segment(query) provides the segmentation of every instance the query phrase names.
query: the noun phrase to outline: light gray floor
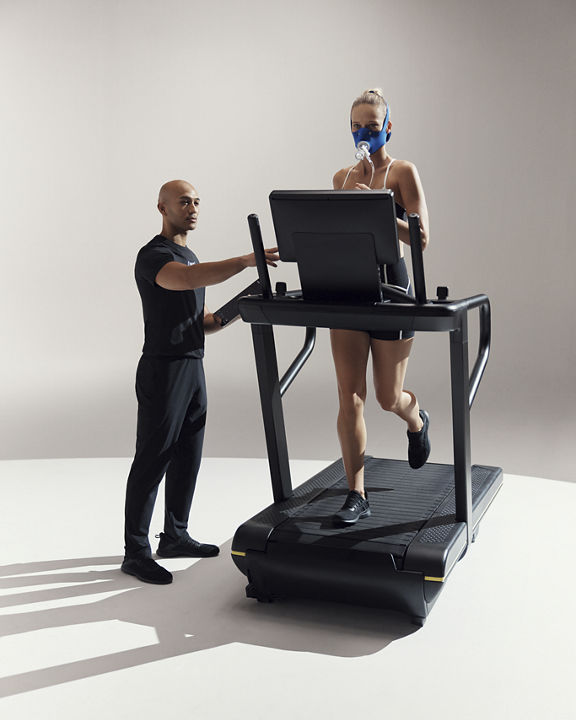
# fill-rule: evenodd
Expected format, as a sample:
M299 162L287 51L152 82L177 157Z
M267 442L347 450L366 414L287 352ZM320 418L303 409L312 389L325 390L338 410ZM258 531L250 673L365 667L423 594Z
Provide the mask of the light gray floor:
M7 461L0 463L2 503L0 589L0 716L5 720L41 718L138 718L144 720L170 715L208 720L316 718L514 718L548 720L575 718L572 681L576 664L576 634L573 620L576 484L507 475L503 489L482 523L480 534L464 561L458 564L423 629L418 629L396 614L332 604L295 602L262 605L244 598L245 578L235 570L229 555L231 538L237 525L271 500L265 460L205 459L192 517L193 535L222 545L218 559L164 561L176 575L172 586L150 587L120 573L123 493L129 459ZM325 463L294 461L294 482L301 482ZM160 501L153 531L161 530Z

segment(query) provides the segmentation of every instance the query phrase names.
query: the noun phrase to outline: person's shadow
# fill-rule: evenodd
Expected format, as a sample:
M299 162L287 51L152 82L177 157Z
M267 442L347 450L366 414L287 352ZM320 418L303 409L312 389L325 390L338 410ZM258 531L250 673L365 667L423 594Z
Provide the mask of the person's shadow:
M232 643L241 643L291 651L301 651L345 657L358 657L378 652L395 640L415 632L417 628L403 615L376 609L313 601L286 601L264 604L245 598L246 578L237 571L230 558L231 540L222 545L220 557L193 561L188 568L174 572L174 583L168 587L145 584L120 572L121 557L80 558L0 566L0 589L10 589L12 593L0 598L0 607L16 607L33 603L64 601L61 607L5 615L0 618L0 637L52 628L114 620L152 627L159 641L155 644L25 672L0 679L0 698ZM104 598L86 604L86 597L106 593ZM69 583L65 587L37 589L56 584ZM70 604L70 598L84 598L80 604ZM99 565L106 566L101 571L84 569Z

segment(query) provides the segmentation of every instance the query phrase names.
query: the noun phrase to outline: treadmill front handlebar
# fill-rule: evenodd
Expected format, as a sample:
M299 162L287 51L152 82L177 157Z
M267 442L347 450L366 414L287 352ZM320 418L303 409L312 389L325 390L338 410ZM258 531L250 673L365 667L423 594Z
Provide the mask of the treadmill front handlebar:
M251 238L256 261L256 265L262 289L262 296L267 299L271 299L273 296L269 274L264 249L258 214L249 214L248 221Z

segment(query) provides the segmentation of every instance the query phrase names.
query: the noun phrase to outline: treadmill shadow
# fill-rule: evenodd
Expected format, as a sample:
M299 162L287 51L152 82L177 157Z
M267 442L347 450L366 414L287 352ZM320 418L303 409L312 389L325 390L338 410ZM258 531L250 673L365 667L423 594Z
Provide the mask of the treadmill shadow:
M0 617L0 637L14 636L50 628L62 628L115 620L155 629L158 643L56 664L0 678L0 697L5 697L226 645L238 643L296 652L304 652L343 657L360 657L380 652L395 640L408 636L418 629L404 615L375 609L312 601L284 601L280 603L262 604L244 597L245 579L235 569L230 558L231 539L222 546L219 557L192 561L188 567L179 570L184 560L164 560L163 564L174 573L174 583L169 586L147 585L119 572L120 557L65 559L0 567L0 589L9 589L0 604L11 608L49 602L49 608L14 613ZM121 631L115 641L116 647L123 645ZM53 632L54 647L58 646L58 634ZM62 658L62 648L55 656ZM78 646L72 655L78 657Z

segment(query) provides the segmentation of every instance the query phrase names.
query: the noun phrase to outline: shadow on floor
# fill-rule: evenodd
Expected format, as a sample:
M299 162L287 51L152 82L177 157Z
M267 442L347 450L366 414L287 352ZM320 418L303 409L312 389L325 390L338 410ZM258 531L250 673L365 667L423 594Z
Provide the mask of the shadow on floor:
M0 598L0 607L14 607L49 601L55 606L47 609L25 611L0 617L0 638L39 630L115 620L153 628L159 638L156 644L12 675L0 679L0 698L233 643L343 657L360 657L379 652L395 640L408 636L417 629L406 616L376 609L356 607L335 603L293 601L265 604L246 599L244 591L246 580L233 566L230 556L231 540L222 546L220 557L194 561L185 569L174 571L170 561L162 561L174 573L174 583L168 586L147 585L119 571L120 556L68 559L12 565L0 567L0 590L9 589L13 592ZM86 603L87 597L106 593L105 598ZM80 604L70 604L70 598L83 598ZM66 587L51 587L66 582Z

